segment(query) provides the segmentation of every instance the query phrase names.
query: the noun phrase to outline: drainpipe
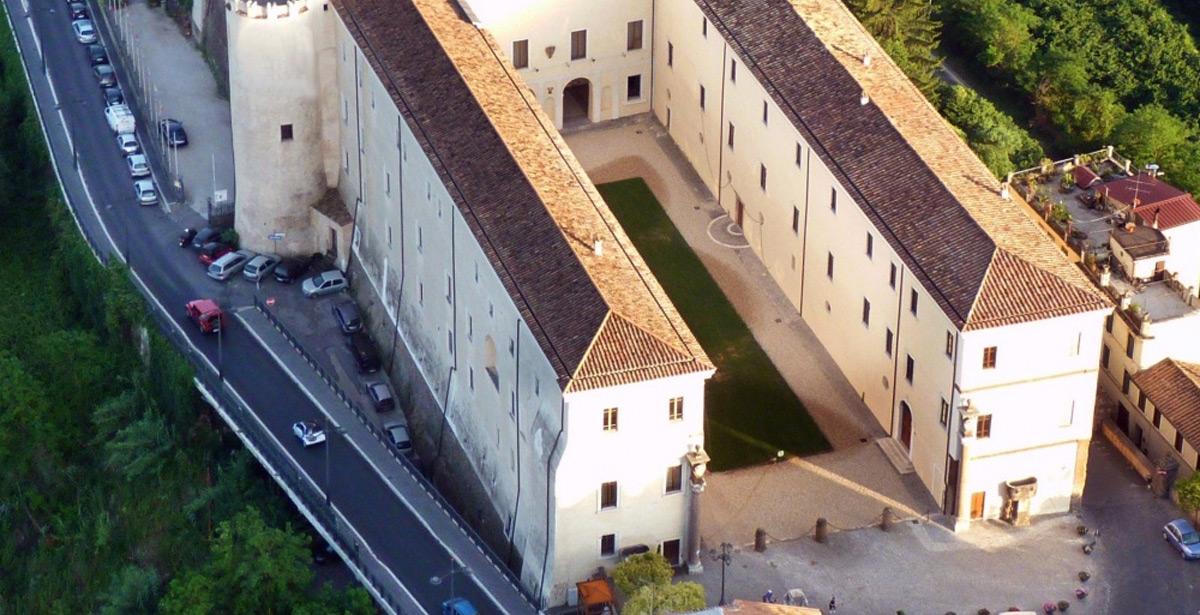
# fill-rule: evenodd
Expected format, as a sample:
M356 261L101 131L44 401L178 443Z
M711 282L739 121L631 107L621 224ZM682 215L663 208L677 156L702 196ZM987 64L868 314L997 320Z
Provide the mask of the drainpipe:
M361 205L363 201L362 143L361 130L361 102L360 98L361 84L361 77L359 63L360 50L356 50L354 67L356 84L355 93L356 135L358 190L351 227L350 244L347 248L347 260L345 270L348 275L350 271L355 248L355 238L357 231L357 221Z
M565 398L561 401L560 410L560 427L552 448L546 460L546 510L545 533L545 546L543 558L543 568L538 590L539 603L546 604L545 592L545 585L551 536L550 520L551 521L552 482L551 477L552 463L559 447L565 427Z
M898 383L898 367L900 350L901 326L903 315L904 293L904 267L899 267L897 316L896 321L896 330L893 342L893 351L892 358L893 362L892 395L890 421L887 431L889 436L894 436L896 412Z
M431 473L431 482L435 480L438 472L439 466L436 462L440 460L444 438L444 433L448 419L448 406L450 395L453 389L453 379L456 372L455 366L449 368L447 379L447 384L442 406L442 418L440 425L434 462Z
M397 116L398 122L398 128L397 132L398 140L397 148L399 153L397 187L399 196L400 240L400 289L397 299L398 309L402 309L406 278L405 226L404 207L404 160L403 137L403 120L402 116ZM400 317L398 313L393 323L394 329L391 351L389 358L389 373L393 372L397 344L400 328ZM386 278L384 284L384 310L387 311L386 300Z
M514 422L516 477L516 490L511 519L507 533L509 538L508 551L505 564L511 569L513 552L515 547L515 530L519 509L522 481L520 445L521 426L520 401L520 341L521 321L519 317L516 321L515 353L516 357L516 375L514 379L514 406L515 418ZM519 569L516 573L520 575Z

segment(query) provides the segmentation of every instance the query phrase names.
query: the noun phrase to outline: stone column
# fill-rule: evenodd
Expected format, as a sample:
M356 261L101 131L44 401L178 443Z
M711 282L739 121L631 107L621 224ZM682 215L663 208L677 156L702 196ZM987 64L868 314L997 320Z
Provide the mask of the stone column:
M703 566L701 558L700 519L700 496L705 488L706 482L702 477L698 480L691 480L691 492L689 497L688 510L687 545L687 568L688 574L698 574L703 572Z
M971 457L973 445L975 441L976 418L979 413L968 403L962 410L960 436L959 473L957 491L957 503L954 527L955 532L963 531L969 528L971 521L971 498L972 494L968 487L970 483Z

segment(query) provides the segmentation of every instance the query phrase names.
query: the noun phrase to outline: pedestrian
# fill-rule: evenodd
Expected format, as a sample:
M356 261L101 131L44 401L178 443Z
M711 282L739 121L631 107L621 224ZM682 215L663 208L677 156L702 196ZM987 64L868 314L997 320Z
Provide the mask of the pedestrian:
M772 589L768 589L762 597L762 603L775 603Z
M836 603L836 596L831 596L831 598L828 609L828 612L832 614L832 613L836 612L837 608Z

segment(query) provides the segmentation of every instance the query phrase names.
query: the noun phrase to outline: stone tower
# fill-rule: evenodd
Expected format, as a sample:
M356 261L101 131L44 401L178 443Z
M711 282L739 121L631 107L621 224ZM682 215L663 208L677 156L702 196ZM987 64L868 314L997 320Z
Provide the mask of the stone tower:
M322 153L322 115L317 45L322 11L309 9L309 0L230 0L228 6L229 86L237 200L235 227L243 247L260 252L272 252L277 246L268 237L273 233L284 233L285 238L278 242L278 252L285 256L315 251L309 209L327 190Z

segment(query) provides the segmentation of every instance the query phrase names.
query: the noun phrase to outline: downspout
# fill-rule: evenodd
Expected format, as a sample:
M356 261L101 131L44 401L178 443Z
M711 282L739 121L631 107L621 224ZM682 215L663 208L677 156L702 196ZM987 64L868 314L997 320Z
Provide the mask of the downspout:
M892 355L893 363L893 368L892 389L893 393L891 405L890 421L887 432L890 436L894 435L895 417L897 397L898 381L898 365L900 350L900 335L904 298L904 267L899 267L900 272L898 284L898 303L897 308L896 331L893 342L893 351Z
M355 91L356 135L358 190L352 222L351 229L350 244L347 248L347 262L345 270L348 274L351 268L355 248L355 238L358 231L357 226L357 220L363 199L362 145L361 128L361 103L360 96L362 84L359 63L359 57L361 51L356 50L354 68L356 84Z
M948 461L950 457L949 453L952 440L954 422L954 391L957 385L957 357L960 351L961 339L961 331L955 330L955 344L952 359L953 363L952 380L947 402L951 405L948 411L946 430L946 452L945 457ZM943 514L947 514L947 504L946 491L949 485L949 480L947 475L949 467L948 462L943 477L944 487L942 501L942 510ZM961 473L961 458L960 460L960 475ZM957 487L956 489L956 500L957 498Z
M724 113L726 97L725 93L726 87L726 74L728 45L723 43L722 56L720 105L719 110L719 124L718 131L719 135L718 148L718 173L714 183L716 188L716 197L719 207L723 208L723 156L726 145L726 138L724 134L724 128L727 124Z
M401 270L400 281L400 288L397 300L399 309L403 309L403 300L406 278L405 228L404 205L404 167L403 118L398 115L397 145L399 154L397 188L399 196L400 230L400 266ZM400 315L398 314L394 322L394 331L388 371L390 374L393 370L400 325ZM386 314L386 278L384 284L385 304L384 308Z
M454 376L456 372L455 367L451 366L448 371L446 391L445 392L442 405L442 419L440 423L439 433L433 466L431 473L431 482L436 479L437 474L439 467L436 461L440 460L444 438L444 433L448 419L448 405Z
M800 286L799 315L803 319L804 311L804 294L806 274L807 241L807 233L809 218L811 168L812 168L811 162L812 148L808 146L805 153L805 180L804 203L804 218L802 236L801 263L800 272Z
M656 14L656 0L652 0L651 5L650 26L649 30L650 34L650 56L651 54L649 89L650 93L649 104L650 102L651 115L653 115L655 82L654 78L655 72L655 31L654 27Z
M506 566L511 567L512 557L515 545L515 529L519 508L522 482L520 444L521 431L520 396L520 359L521 353L520 340L521 321L519 317L516 321L515 349L516 363L516 375L514 379L514 396L513 405L515 414L514 429L515 438L516 488L512 516L507 533L509 537L508 553L506 557ZM519 576L521 571L516 571Z
M565 397L560 404L560 427L554 443L546 462L546 510L545 533L545 545L543 559L543 568L538 591L539 603L545 604L544 586L547 570L550 541L550 514L552 487L551 476L552 463L559 446L565 427Z

